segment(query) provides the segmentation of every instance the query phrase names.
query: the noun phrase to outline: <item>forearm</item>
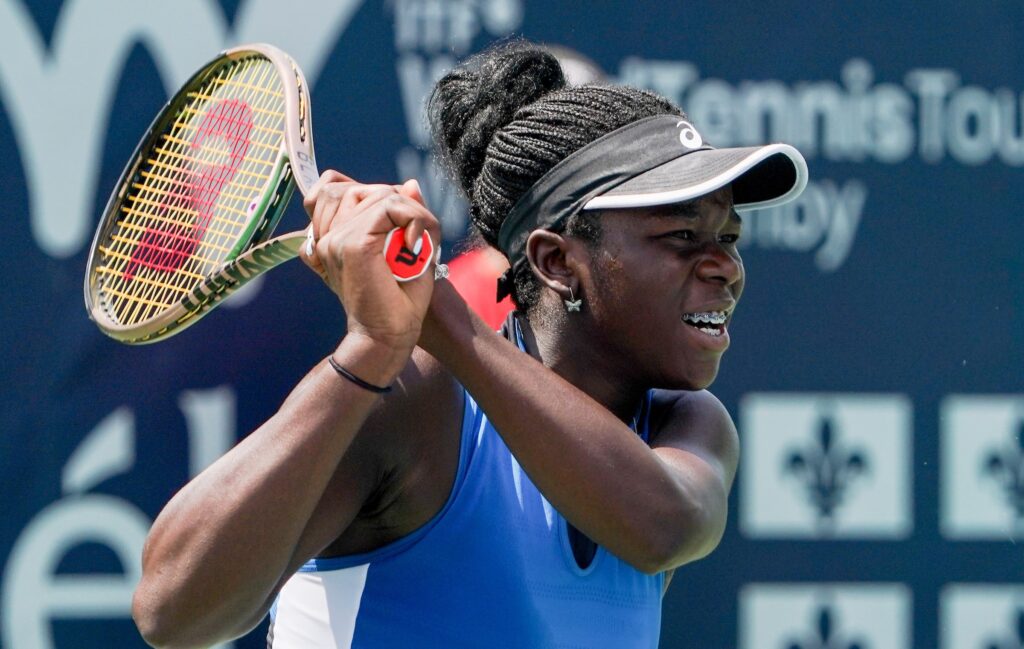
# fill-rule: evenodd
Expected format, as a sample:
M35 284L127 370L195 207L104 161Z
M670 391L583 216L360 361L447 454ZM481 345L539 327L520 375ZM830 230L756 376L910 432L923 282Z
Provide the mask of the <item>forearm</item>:
M296 387L277 414L179 492L156 520L147 541L143 559L144 575L136 594L133 610L143 636L155 644L171 646L204 646L246 631L291 566L319 550L315 539L303 538L309 522L343 456L379 397L338 376L326 363L320 364ZM334 357L370 382L390 383L404 358L381 359L380 350L356 340L345 340Z
M679 556L680 547L704 524L701 495L691 491L628 426L582 391L493 333L486 325L453 299L445 298L439 286L434 297L442 301L427 333L441 360L478 400L514 455L546 497L575 526L620 557L645 571L659 569L668 558Z

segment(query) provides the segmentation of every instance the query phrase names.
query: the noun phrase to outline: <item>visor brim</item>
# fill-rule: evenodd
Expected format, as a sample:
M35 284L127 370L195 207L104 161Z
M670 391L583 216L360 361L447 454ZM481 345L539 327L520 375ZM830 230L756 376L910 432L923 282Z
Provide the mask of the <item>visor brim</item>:
M802 155L792 146L780 143L754 147L716 149L710 148L696 150L638 175L592 199L583 206L583 210L619 209L657 206L692 200L732 183L734 204L737 211L745 211L781 205L795 199L805 189L808 179L807 165Z

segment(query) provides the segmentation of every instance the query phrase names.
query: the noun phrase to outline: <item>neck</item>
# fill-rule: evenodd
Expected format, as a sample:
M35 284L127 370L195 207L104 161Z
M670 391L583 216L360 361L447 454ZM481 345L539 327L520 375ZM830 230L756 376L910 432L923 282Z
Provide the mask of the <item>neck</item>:
M638 408L647 390L623 368L618 366L610 359L610 355L601 354L597 345L581 344L580 341L591 340L589 336L581 335L563 322L550 324L539 320L533 323L521 314L517 315L527 352L557 374L584 392L627 424L632 424Z

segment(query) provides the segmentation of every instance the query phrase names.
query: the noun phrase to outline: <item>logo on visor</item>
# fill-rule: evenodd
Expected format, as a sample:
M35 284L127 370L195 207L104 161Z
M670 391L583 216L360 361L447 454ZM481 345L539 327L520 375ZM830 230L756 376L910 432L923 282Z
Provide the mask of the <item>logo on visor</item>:
M681 128L679 135L679 142L685 147L689 149L695 149L700 148L703 144L702 138L698 131L688 121L680 120L676 126Z

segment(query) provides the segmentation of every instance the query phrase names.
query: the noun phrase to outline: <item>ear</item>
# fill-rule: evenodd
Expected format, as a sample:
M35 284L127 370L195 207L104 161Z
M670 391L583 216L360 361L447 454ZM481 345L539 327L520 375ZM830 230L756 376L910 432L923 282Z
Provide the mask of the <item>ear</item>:
M556 293L563 299L569 299L570 291L579 294L579 280L578 273L580 260L577 242L547 230L539 229L532 232L529 236L526 247L527 258L532 270L542 284Z

